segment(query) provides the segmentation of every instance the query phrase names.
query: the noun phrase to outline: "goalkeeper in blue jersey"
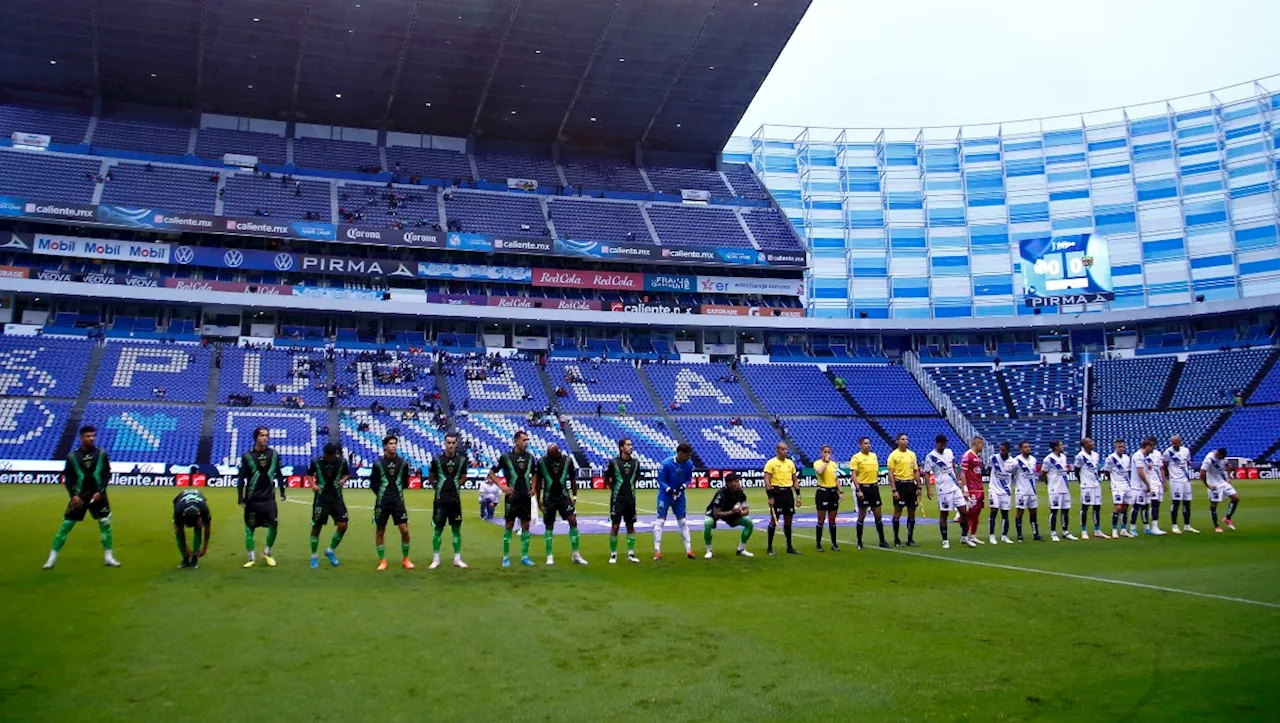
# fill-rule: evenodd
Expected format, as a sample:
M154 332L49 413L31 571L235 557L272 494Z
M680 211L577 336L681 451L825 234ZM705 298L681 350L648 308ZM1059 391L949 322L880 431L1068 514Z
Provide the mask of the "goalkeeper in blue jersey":
M685 549L686 557L695 560L686 515L686 499L684 491L691 484L693 468L691 444L685 442L679 444L675 455L664 460L658 472L658 487L654 533L654 561L661 560L661 539L666 520L670 512L674 511Z

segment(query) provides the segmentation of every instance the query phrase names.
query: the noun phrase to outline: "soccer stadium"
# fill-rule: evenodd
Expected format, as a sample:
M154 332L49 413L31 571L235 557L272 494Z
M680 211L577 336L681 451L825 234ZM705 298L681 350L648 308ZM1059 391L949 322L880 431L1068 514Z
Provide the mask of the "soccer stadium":
M780 720L1273 719L1280 622L1280 76L1143 105L987 125L873 129L741 123L767 75L822 0L355 0L89 3L48 0L0 7L0 604L8 640L0 654L0 704L12 720L590 720Z

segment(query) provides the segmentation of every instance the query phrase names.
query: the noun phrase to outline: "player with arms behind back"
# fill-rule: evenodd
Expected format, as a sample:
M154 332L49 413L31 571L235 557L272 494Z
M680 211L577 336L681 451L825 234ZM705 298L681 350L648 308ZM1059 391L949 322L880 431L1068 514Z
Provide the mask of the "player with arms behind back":
M627 559L634 564L640 562L635 553L635 532L636 510L635 487L640 471L639 463L633 456L633 443L628 437L618 441L619 455L609 462L605 474L605 481L610 487L610 564L616 564L619 527L625 522L627 533L626 541L627 549Z
M997 509L1002 519L1002 534L999 541L1011 545L1014 541L1008 537L1009 527L1009 512L1011 508L1013 492L1012 481L1015 473L1016 463L1010 452L1010 445L1008 441L999 443L999 452L991 455L988 461L990 469L990 492L989 541L993 544L997 544L995 532Z
M64 483L70 498L64 512L64 518L54 538L49 555L43 569L52 569L69 534L76 523L83 520L87 511L98 523L101 543L104 551L104 566L117 567L121 564L114 558L110 506L107 498L106 489L111 477L110 462L106 452L96 447L96 428L88 424L79 430L80 446L66 457L64 468Z
M766 462L763 472L771 515L767 539L767 554L774 555L773 544L776 531L776 519L782 517L787 554L798 555L799 551L795 549L792 543L792 523L795 510L799 503L799 489L798 475L794 462L790 459L786 442L779 441L776 446L776 455Z
M1039 532L1037 516L1038 504L1038 495L1035 487L1037 479L1037 460L1031 453L1030 441L1022 440L1019 444L1020 453L1015 459L1014 473L1016 492L1016 510L1015 523L1018 542L1024 542L1022 518L1024 510L1030 510L1030 519L1034 541L1044 541Z
M462 510L460 494L462 485L465 481L467 470L466 460L457 453L458 433L452 431L446 435L444 453L432 458L427 477L434 490L432 517L433 535L432 541L433 559L428 569L437 569L440 564L440 554L444 525L450 526L452 547L454 552L453 565L461 569L469 569L461 557L461 538Z
M983 544L976 534L984 502L983 461L983 452L985 448L985 441L980 435L972 440L970 449L966 450L961 459L961 474L963 475L964 491L970 501L967 524L968 539L977 544Z
M729 472L724 479L724 487L718 490L707 507L704 522L704 541L706 549L704 557L708 559L713 558L712 543L714 529L717 523L722 521L731 527L743 527L736 553L738 556L753 557L752 553L746 550L746 545L754 529L753 523L749 516L749 507L745 493L742 489L739 475L735 472Z
M1127 528L1128 505L1132 497L1130 490L1130 483L1133 473L1133 461L1127 453L1125 440L1117 439L1114 444L1114 450L1106 459L1103 469L1108 475L1114 507L1112 517L1112 538L1125 537L1132 537Z
M374 463L370 478L370 489L375 495L374 521L375 527L375 546L380 562L377 570L386 570L385 531L388 520L393 521L401 534L402 565L407 571L416 568L410 559L410 536L404 491L408 486L409 463L398 454L398 438L392 434L383 438L383 455Z
M500 487L505 495L504 506L504 528L502 548L502 568L510 567L509 552L515 520L520 520L522 526L521 545L521 564L528 567L535 566L529 555L529 548L531 537L532 486L531 481L536 461L533 455L527 450L528 434L523 430L518 430L513 437L513 449L502 456L489 472L489 480Z
M278 510L272 491L273 483L278 488L281 501L286 499L286 482L281 470L280 458L277 452L268 446L269 430L265 426L254 429L254 445L240 460L237 483L238 502L244 511L245 541L247 560L243 567L250 568L255 564L255 529L260 526L267 528L263 559L269 567L275 567L276 563L271 553L278 531Z
M1081 499L1081 539L1088 540L1088 517L1091 509L1093 516L1094 539L1103 540L1108 539L1102 532L1100 526L1102 498L1099 477L1099 455L1094 448L1094 441L1086 436L1080 441L1081 448L1075 457L1074 464L1079 482Z
M877 454L872 451L869 437L864 436L859 439L859 451L852 456L850 462L850 469L854 489L857 495L858 517L856 530L857 536L857 549L862 550L863 528L864 520L868 510L872 512L881 548L888 548L883 527L881 495L878 483L879 473L879 464Z
M1181 435L1172 435L1170 447L1163 452L1162 457L1166 477L1169 483L1172 502L1170 510L1172 530L1173 534L1182 534L1183 531L1199 535L1198 530L1190 525L1192 491L1191 452L1189 448L1182 445ZM1184 524L1181 529L1178 524L1178 513L1180 505Z
M1061 527L1063 535L1066 539L1074 541L1078 539L1069 530L1069 521L1071 501L1067 475L1068 463L1063 450L1064 444L1059 440L1054 440L1051 444L1051 452L1045 459L1042 465L1042 474L1045 476L1050 498L1050 523L1051 541L1059 541L1056 518L1061 517Z
M579 552L580 539L576 515L577 485L577 465L572 457L561 452L558 445L554 443L548 446L546 453L536 465L534 479L534 494L543 515L546 562L547 566L554 565L553 548L554 528L557 515L568 523L573 563L580 565L588 565Z
M343 486L351 477L349 464L341 455L341 448L335 441L325 444L322 457L312 460L307 475L313 479L314 493L310 541L310 568L318 568L318 550L321 531L330 518L334 519L335 531L324 554L333 568L340 564L335 551L341 542L348 527L348 513L342 494Z
M1210 497L1210 511L1215 531L1220 534L1223 530L1218 521L1217 504L1225 499L1229 501L1227 513L1221 522L1232 530L1236 529L1232 521L1239 502L1239 496L1229 479L1229 474L1226 464L1227 448L1219 448L1207 454L1201 466L1201 479L1208 488Z

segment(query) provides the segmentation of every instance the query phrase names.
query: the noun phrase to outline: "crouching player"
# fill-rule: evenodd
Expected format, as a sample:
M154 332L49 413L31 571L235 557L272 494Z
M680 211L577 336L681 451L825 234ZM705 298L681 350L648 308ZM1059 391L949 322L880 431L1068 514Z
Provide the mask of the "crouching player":
M182 556L182 561L178 568L198 568L198 559L206 555L211 535L211 514L206 500L200 491L189 489L181 492L174 499L173 521L176 544ZM188 526L193 528L191 548L187 546L185 530Z
M704 520L704 539L706 550L704 557L709 560L713 557L712 544L713 532L717 522L723 521L730 527L743 527L736 554L745 557L753 557L753 554L746 550L746 544L752 534L754 526L749 516L749 507L745 493L742 489L739 474L730 471L724 478L725 486L716 492L711 502L706 509L706 516Z

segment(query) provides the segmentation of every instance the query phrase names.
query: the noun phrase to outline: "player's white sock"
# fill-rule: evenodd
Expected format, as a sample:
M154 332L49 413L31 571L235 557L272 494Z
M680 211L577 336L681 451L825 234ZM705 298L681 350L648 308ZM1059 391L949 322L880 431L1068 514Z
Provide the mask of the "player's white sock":
M266 546L265 548L264 546L264 555L268 557L272 556L271 555L271 548L270 546Z
M740 541L737 547L737 551L740 552L746 549L746 544Z
M654 543L654 549L655 553L659 553L661 549L661 540L665 523L665 519L661 518L656 518L654 525L653 535Z
M115 567L119 566L120 563L114 558L112 550L109 549L104 551L104 563L108 566Z
M686 552L689 553L692 551L691 539L688 524L686 519L678 519L677 523Z
M45 569L49 569L53 568L55 564L58 557L58 551L51 550L48 558L46 562L43 567Z
M249 562L253 562L255 559L255 553L252 549L247 552L247 558Z

